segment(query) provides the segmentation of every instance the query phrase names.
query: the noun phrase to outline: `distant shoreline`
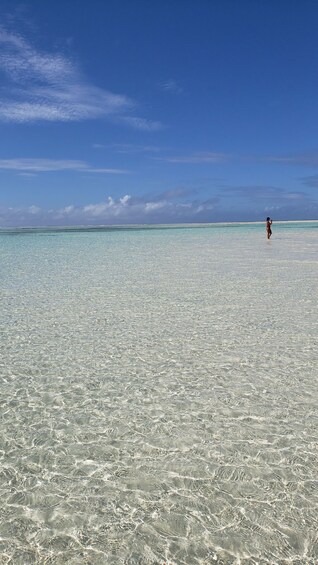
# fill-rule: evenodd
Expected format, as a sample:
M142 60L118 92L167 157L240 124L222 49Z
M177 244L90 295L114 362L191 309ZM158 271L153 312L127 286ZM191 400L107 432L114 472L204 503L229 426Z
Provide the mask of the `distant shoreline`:
M0 226L0 232L19 230L23 231L38 230L59 230L63 231L72 230L101 230L105 229L114 230L137 229L171 229L194 228L218 227L229 226L231 227L243 225L263 225L265 221L248 221L244 222L234 221L232 222L214 222L202 223L158 224L105 224L73 225L62 226L54 225L24 226ZM318 222L318 219L314 219L310 220L274 220L274 225L285 224L297 224L314 223Z

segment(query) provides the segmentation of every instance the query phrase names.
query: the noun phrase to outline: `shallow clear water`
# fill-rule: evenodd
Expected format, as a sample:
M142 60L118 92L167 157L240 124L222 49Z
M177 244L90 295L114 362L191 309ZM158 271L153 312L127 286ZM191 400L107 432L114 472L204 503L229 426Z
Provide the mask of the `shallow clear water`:
M266 241L264 226L88 231L38 230L0 232L1 273L0 408L0 564L190 564L318 564L318 461L317 424L318 324L317 299L318 223L273 225L273 240Z

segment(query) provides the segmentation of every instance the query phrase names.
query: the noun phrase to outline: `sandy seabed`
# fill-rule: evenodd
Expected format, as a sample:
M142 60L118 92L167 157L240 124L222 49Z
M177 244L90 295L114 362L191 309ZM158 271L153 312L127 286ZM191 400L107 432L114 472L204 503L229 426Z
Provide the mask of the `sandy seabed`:
M273 225L273 238L267 242L263 225L196 228L104 231L0 233L2 265L0 318L1 322L0 359L0 489L2 505L0 516L0 563L16 565L36 564L109 565L281 564L308 565L318 564L318 386L318 313L317 302L318 224Z

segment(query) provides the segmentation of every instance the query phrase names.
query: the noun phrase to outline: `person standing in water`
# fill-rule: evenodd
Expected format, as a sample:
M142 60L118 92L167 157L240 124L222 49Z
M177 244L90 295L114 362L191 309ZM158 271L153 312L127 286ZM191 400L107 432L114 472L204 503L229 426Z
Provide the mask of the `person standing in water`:
M272 234L271 225L272 225L272 221L269 216L268 218L267 216L266 223L266 227L267 239L271 239L270 238Z

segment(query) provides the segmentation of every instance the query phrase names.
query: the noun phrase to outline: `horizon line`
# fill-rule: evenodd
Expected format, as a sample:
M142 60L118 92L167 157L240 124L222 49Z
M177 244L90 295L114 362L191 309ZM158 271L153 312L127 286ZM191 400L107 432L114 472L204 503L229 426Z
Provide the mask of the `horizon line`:
M160 228L174 228L195 227L202 228L211 226L224 225L222 226L241 225L263 225L266 220L260 221L231 221L209 222L197 222L173 223L133 224L87 224L61 225L43 225L31 226L33 225L25 226L20 225L14 226L0 226L0 231L15 230L17 229L22 230L34 230L38 229L55 230L90 229L99 229L112 228L116 229L139 228L149 228L153 229ZM317 219L303 220L277 220L272 223L276 224L310 223L314 222L318 222L318 217Z

